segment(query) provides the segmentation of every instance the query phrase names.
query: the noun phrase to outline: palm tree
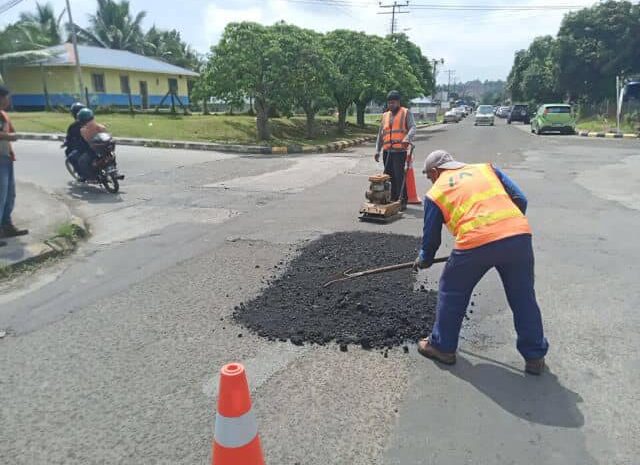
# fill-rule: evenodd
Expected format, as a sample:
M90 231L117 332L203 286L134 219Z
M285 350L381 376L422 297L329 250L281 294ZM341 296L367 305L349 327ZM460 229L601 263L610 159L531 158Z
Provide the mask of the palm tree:
M130 11L130 3L126 0L117 1L113 0L97 0L98 4L96 15L89 15L90 27L85 29L75 25L80 40L90 45L138 52L142 51L142 33L141 24L147 13L143 11L133 17Z
M199 64L199 59L197 53L186 43L182 40L179 32L174 29L169 31L157 29L155 25L144 34L142 51L144 55L155 57L175 65L196 70Z
M36 13L21 13L17 26L21 29L25 39L29 44L31 48L41 48L60 44L62 41L62 36L61 23L66 10L63 10L61 14L56 16L52 5L49 3L44 4L36 3Z

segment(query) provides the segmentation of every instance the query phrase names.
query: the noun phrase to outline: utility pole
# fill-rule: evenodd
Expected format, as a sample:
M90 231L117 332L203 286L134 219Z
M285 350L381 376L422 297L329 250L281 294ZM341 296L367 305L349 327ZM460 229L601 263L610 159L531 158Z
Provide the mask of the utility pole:
M405 2L401 2L395 1L391 4L383 4L381 0L378 7L386 9L391 9L391 11L378 12L378 14L385 15L391 15L391 19L390 30L391 35L395 34L397 28L397 24L396 15L401 14L407 14L410 12L401 9L409 7L409 0L405 0Z
M79 54L78 52L77 39L75 24L73 21L71 9L70 4L70 0L66 0L66 5L70 26L71 24L71 34L73 47L74 51L75 61L75 65L79 88L80 95L80 99L84 99L87 106L89 105L89 103L85 90L82 77L82 73Z
M432 99L435 100L437 84L437 67L438 63L443 64L444 64L444 60L445 59L441 58L437 60L435 59L431 60L432 62L433 69L434 89L432 95Z
M455 72L457 71L453 70L450 69L445 71L448 75L447 94L447 100L449 97L451 84L452 76L454 79L454 86L455 84Z

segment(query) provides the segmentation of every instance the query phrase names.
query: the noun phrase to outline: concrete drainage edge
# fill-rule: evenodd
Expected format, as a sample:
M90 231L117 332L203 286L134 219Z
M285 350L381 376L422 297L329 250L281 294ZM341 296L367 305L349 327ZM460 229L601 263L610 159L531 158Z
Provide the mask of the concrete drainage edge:
M26 248L32 253L29 257L17 262L6 265L4 268L9 271L17 271L26 266L41 263L48 259L66 255L74 251L80 241L88 236L89 232L84 220L76 216L72 216L69 222L75 230L74 239L61 236L54 236L42 242L27 245Z
M577 135L584 137L600 138L617 139L640 139L640 135L631 133L613 133L597 132L583 131L579 131Z
M366 136L361 138L349 139L321 145L307 146L293 144L285 146L261 146L230 144L187 142L178 142L163 140L120 138L115 138L116 144L123 145L145 147L224 152L248 154L282 155L291 154L336 152L346 148L377 140L375 136ZM54 134L16 133L17 138L23 140L38 140L64 142L64 135Z

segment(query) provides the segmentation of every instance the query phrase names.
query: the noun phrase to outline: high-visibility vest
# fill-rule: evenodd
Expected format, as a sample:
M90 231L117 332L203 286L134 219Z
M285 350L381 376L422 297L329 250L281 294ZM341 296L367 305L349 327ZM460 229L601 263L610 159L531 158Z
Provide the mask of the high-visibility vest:
M490 164L471 164L455 170L447 170L442 173L426 195L441 209L447 227L455 238L455 249L472 249L505 238L521 234L531 234L531 230L527 219L511 199Z
M401 107L395 115L390 111L384 112L382 119L383 150L387 151L392 150L401 151L406 150L406 145L401 143L407 135L408 131L406 127L406 122L408 110L404 107ZM393 115L393 123L390 122Z

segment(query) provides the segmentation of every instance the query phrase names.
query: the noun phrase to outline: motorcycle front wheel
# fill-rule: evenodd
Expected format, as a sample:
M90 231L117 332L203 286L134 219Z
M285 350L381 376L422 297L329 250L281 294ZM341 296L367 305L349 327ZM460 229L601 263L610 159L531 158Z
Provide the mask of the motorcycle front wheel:
M101 181L103 186L107 192L115 194L119 191L119 182L116 174L111 174L103 177Z
M72 164L69 159L66 159L65 162L65 166L70 175L76 180L80 179L79 178L79 176L76 172Z

